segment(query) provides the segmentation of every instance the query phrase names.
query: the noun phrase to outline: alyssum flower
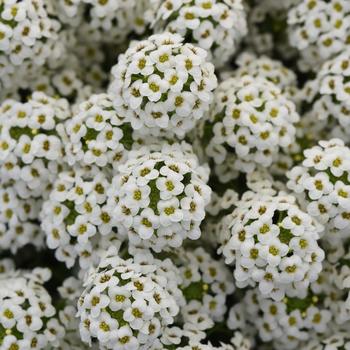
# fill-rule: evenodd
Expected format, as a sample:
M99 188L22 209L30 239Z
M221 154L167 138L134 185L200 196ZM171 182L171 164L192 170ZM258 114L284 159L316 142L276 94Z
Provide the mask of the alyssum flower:
M147 134L151 133L157 135L163 130L181 137L194 127L196 121L203 117L204 113L208 111L211 102L213 98L213 91L217 85L217 81L214 71L214 66L206 60L206 51L191 44L182 42L183 38L177 34L164 33L154 35L145 40L133 43L125 53L119 56L118 62L112 69L113 78L109 91L117 114L124 116L126 122L130 122L133 128Z
M189 145L184 143L169 145L165 143L152 147L146 147L130 152L128 161L119 167L119 173L112 179L112 186L108 192L108 204L112 211L115 222L121 227L117 232L122 236L126 234L132 244L142 244L160 252L164 247L179 247L185 238L198 239L200 235L200 225L205 216L205 207L209 203L211 191L206 184L208 177L208 169L199 165L197 159Z

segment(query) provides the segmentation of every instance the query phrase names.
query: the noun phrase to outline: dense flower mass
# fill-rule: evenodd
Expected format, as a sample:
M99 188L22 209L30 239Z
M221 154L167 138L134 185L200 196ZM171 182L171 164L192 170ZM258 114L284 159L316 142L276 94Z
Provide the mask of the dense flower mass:
M349 28L350 18L350 3L345 0L302 0L300 3L291 9L288 14L288 28L290 40L290 44L298 49L301 54L301 58L300 65L302 69L309 70L317 70L321 64L333 56L345 50L349 44L350 26Z
M320 141L318 145L304 151L305 158L301 165L295 167L288 172L288 187L296 193L302 195L306 201L306 207L309 214L326 226L325 238L332 240L337 236L347 238L349 237L350 218L350 181L349 177L350 165L350 149L344 145L343 141L339 139L333 139L329 141Z
M141 250L135 252L133 258L124 259L116 255L116 251L112 249L101 260L96 271L89 275L85 289L78 303L78 314L80 318L80 333L83 341L91 344L91 339L97 339L102 349L151 349L153 345L161 335L166 326L172 324L179 311L179 306L183 297L179 288L179 276L176 272L176 268L169 259L163 261L153 258L150 252Z
M211 328L215 322L222 322L227 309L226 306L226 297L233 293L234 289L234 285L230 278L230 272L222 261L217 261L211 257L209 253L202 248L196 248L193 252L186 250L180 250L178 255L179 263L178 263L180 275L183 279L180 287L186 300L186 305L181 312L183 318L186 323L198 325L203 329Z
M134 133L131 127L130 123L126 123L123 116L117 114L113 107L111 98L105 94L91 96L88 101L82 103L79 107L79 112L72 118L66 121L66 133L69 140L65 146L67 161L70 165L77 163L84 165L96 165L103 168L110 164L115 168L126 160L128 152L131 148L134 142L133 137Z
M205 206L210 202L211 189L206 184L208 177L208 169L199 165L197 159L189 145L183 143L170 146L166 144L160 145L153 150L148 147L144 147L129 153L129 160L118 169L120 173L113 178L109 194L109 207L113 209L113 218L121 227L119 231L121 235L126 234L131 243L136 245L141 243L159 252L165 247L179 247L187 237L193 240L200 238L200 225L205 216Z
M317 279L322 267L321 263L324 258L324 252L318 245L319 234L322 229L313 221L312 217L299 209L294 198L283 193L279 193L275 195L260 193L246 192L231 217L232 221L227 228L230 232L230 238L222 249L227 263L234 263L234 275L237 286L241 288L258 285L259 289L263 297L270 297L275 300L280 301L285 295L292 296L305 296L309 284Z
M213 97L213 91L217 85L217 81L214 71L214 66L206 60L207 53L205 50L188 43L183 43L183 38L177 34L166 33L154 35L146 40L133 43L127 51L119 57L118 63L112 69L113 80L109 90L116 112L124 117L136 130L157 135L161 131L172 133L180 137L193 128L197 120L201 119L208 110Z
M199 0L192 1L184 0L179 1L175 0L160 1L162 2L156 13L156 20L155 29L158 31L169 31L173 33L179 34L184 37L190 42L204 49L209 51L215 66L220 67L224 65L232 56L236 51L240 41L247 31L247 27L243 2L240 0Z
M52 249L56 249L55 254L57 259L64 262L69 267L73 266L76 259L78 257L81 268L86 269L96 262L96 251L102 246L108 247L109 240L113 237L112 232L113 225L112 220L112 215L107 205L107 193L110 183L107 176L95 166L91 168L75 168L70 171L60 173L58 178L54 184L53 188L48 200L43 203L41 214L42 221L41 226L46 235L47 246Z
M60 55L64 52L64 41L62 41L60 30L62 26L60 22L55 18L55 14L51 12L51 3L43 0L3 0L0 5L0 88L9 87L11 84L16 83L26 74L26 70L30 70L34 66L39 67L58 59Z
M144 32L154 19L155 15L155 9L159 6L160 0L76 0L72 1L62 0L56 0L53 4L57 14L64 23L75 27L79 27L80 34L85 41L99 43L122 43L132 31L140 35Z
M55 177L62 168L63 145L61 136L63 123L70 115L70 108L67 100L54 98L39 92L33 93L28 102L23 103L13 100L7 100L2 103L0 107L0 169L1 181L15 180L15 186L21 198L36 197L43 195L46 186L50 187Z
M234 169L245 172L251 172L258 164L268 168L278 156L280 149L286 148L295 141L295 124L299 119L294 103L288 100L277 86L262 77L253 77L249 75L244 75L239 78L230 78L222 82L215 92L214 103L208 119L204 122L201 130L203 147L206 147L206 154L218 165L231 162ZM219 167L218 176L222 172Z
M350 76L350 49L347 49L339 55L325 63L319 71L315 79L308 82L304 87L304 97L306 106L309 111L311 118L317 119L322 126L326 131L328 135L341 138L348 140L350 133L350 124L349 120L350 110L349 98L350 94L349 80Z
M42 203L42 199L32 198L24 199L19 196L12 182L6 183L0 182L0 244L2 249L9 249L13 252L17 252L18 249L29 243L39 247L43 246L43 240L44 236L40 229L40 226L38 222L38 216Z
M350 350L350 0L0 0L0 350Z

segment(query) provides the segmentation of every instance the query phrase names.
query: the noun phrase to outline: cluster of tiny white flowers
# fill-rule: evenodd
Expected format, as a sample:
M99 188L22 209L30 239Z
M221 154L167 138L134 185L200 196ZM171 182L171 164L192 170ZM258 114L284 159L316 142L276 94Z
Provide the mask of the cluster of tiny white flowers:
M217 81L214 71L214 66L206 60L207 51L188 43L182 43L183 39L179 34L166 33L153 35L146 40L133 43L125 53L119 56L117 65L112 68L113 79L109 91L116 113L124 117L126 122L130 122L133 128L142 132L158 135L160 131L165 130L181 137L195 126L195 122L203 117L204 113L208 111L213 97L213 91L217 85Z
M350 166L350 149L344 145L343 141L339 139L333 139L329 141L320 141L318 145L304 151L304 159L302 163L290 170L287 174L289 180L287 184L290 189L305 199L305 204L307 212L321 223L326 226L325 238L331 240L349 237L350 217L350 180L349 176Z
M350 50L349 48L333 59L326 62L319 71L315 79L307 82L304 88L305 103L311 105L309 108L311 117L317 119L321 123L325 123L324 127L327 131L327 136L341 137L347 140L350 135L350 121L349 123L350 107L349 99L350 93L350 87L349 83L350 73Z
M211 189L206 184L208 177L208 169L199 165L196 156L192 153L189 144L175 144L171 146L164 144L154 151L148 147L142 147L137 151L130 151L128 161L119 167L119 173L113 178L111 187L108 193L109 197L108 204L112 211L113 217L117 224L123 226L117 231L122 235L127 235L131 243L136 245L142 243L158 252L167 247L179 247L187 237L193 240L200 238L200 225L205 216L205 207L210 202Z
M230 78L222 82L215 92L214 103L209 118L205 120L202 132L203 143L206 147L206 154L217 164L231 163L236 170L250 173L258 164L268 168L278 155L280 149L286 148L295 141L295 124L299 119L295 105L283 95L278 87L264 78L245 75L240 78Z
M226 298L234 292L234 285L231 279L231 274L229 270L225 265L223 261L218 261L214 259L201 246L193 251L183 249L179 251L178 256L180 261L178 265L181 278L182 278L181 289L187 304L181 310L181 314L185 323L194 324L199 330L204 330L212 327L215 322L222 322L227 309L226 304Z
M100 345L100 349L114 349L118 350L135 349L153 349L152 345L156 344L165 327L173 323L175 317L179 312L179 307L182 303L182 294L179 288L180 278L173 263L168 259L162 261L154 258L150 252L141 250L134 252L133 257L124 259L116 255L115 250L111 249L102 259L96 271L89 275L86 283L86 287L78 302L78 314L80 318L80 332L83 342L91 343L91 339L97 339Z
M243 305L237 304L240 308L235 306L230 310L229 325L231 329L246 327L249 322L254 323L260 338L265 342L273 342L277 348L280 347L287 349L295 349L301 346L304 348L319 343L320 339L324 338L338 332L346 330L349 324L350 316L350 312L344 308L344 292L340 291L337 285L337 265L332 265L326 262L318 279L310 285L307 295L303 298L293 297L286 297L280 301L263 298L261 294L256 290L249 291L244 298ZM239 322L239 318L243 313L244 322Z
M280 88L283 95L295 103L299 102L299 94L297 84L297 78L294 72L283 65L280 61L271 59L270 57L263 55L260 57L248 52L244 52L237 58L236 63L238 65L238 69L234 71L229 71L222 75L223 80L225 80L231 76L240 77L247 75L254 77L254 78L259 77L263 78L271 82Z
M60 173L47 200L43 203L41 213L41 228L45 233L47 246L51 249L55 249L55 255L58 260L65 262L68 268L73 266L78 257L81 269L87 269L92 265L97 262L98 256L97 252L99 247L104 244L108 247L108 243L113 236L112 231L113 225L112 214L107 204L107 192L110 186L110 182L105 174L96 167L88 168L77 168L68 171Z
M158 31L167 31L178 34L186 38L187 41L196 45L208 51L216 67L221 67L229 60L236 51L240 41L247 34L247 28L246 17L242 0L195 0L191 1L185 0L167 0L162 2L156 13L155 29Z
M72 118L67 120L65 125L65 129L68 139L65 146L67 162L71 165L78 163L82 165L96 165L102 168L108 165L112 165L115 169L126 160L128 152L131 149L134 142L133 137L134 132L131 127L130 123L125 123L124 117L117 114L113 107L112 100L109 95L103 94L91 96L87 101L80 104L78 113Z
M258 331L259 337L265 342L273 341L274 344L285 349L295 349L303 343L318 336L316 334L322 334L326 332L333 315L328 308L323 305L322 301L322 297L311 293L305 299L291 298L286 298L282 301L275 301L266 299L262 299L258 292L249 291L246 296L246 308L249 319L256 324Z
M350 28L350 3L346 0L303 0L288 12L288 24L289 40L291 45L299 50L301 57L300 68L304 70L317 70L323 62L346 49L349 44Z
M42 66L50 60L55 61L62 53L61 41L60 34L61 24L50 11L50 6L43 0L3 0L0 5L0 88L5 87L9 87L11 83L22 78L28 68L29 69Z
M313 220L311 216L300 210L294 198L281 192L275 195L263 193L246 192L237 206L230 218L231 222L227 228L230 232L229 238L222 250L227 264L234 263L234 276L237 286L241 288L258 285L261 295L279 301L286 295L304 297L310 283L316 280L322 268L322 261L324 257L324 252L318 245L319 234L322 228Z
M0 0L0 350L297 350L350 350L350 111L350 0Z
M19 196L14 188L12 183L4 184L0 181L0 245L2 250L10 249L14 254L20 248L30 243L38 247L42 247L44 235L41 231L38 221L39 212L41 207L42 201L41 199L32 198L24 199Z
M281 1L271 0L248 1L253 4L251 4L247 18L248 20L248 34L244 39L248 46L254 52L260 55L263 54L280 57L288 60L294 58L297 50L293 49L289 43L287 29L287 23L288 11L293 5L297 5L301 0L285 0Z
M23 198L42 196L46 186L50 186L58 172L61 170L62 164L63 146L61 136L63 126L62 122L70 116L70 109L67 99L58 99L47 96L43 93L35 92L31 96L28 102L22 103L12 100L7 100L2 103L0 107L0 173L2 181L15 180L15 185L19 195Z
M52 304L51 297L42 284L50 279L51 273L49 269L37 269L30 272L12 272L8 274L0 274L0 337L1 349L16 349L20 350L29 349L42 349L55 348L59 346L60 340L65 335L65 329L56 317L56 310Z

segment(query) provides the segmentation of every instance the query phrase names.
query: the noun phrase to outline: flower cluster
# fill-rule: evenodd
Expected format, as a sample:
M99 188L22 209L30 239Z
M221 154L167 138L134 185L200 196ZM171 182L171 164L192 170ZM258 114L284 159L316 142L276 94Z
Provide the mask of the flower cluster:
M215 66L220 67L226 63L237 50L239 42L247 34L247 28L246 17L242 0L197 0L193 1L183 0L168 0L162 2L156 13L156 18L155 29L158 31L169 31L180 35L186 38L186 40L210 52Z
M60 173L47 200L42 204L41 219L41 228L45 233L47 246L51 249L55 249L55 255L58 260L64 262L69 267L73 266L78 257L81 269L87 269L92 265L98 261L98 249L103 246L108 247L108 243L114 236L112 231L113 225L112 214L107 204L107 194L110 184L108 177L96 167L86 168L77 168L68 171Z
M327 136L340 137L346 140L350 134L350 124L349 120L350 110L349 98L350 94L350 87L349 83L350 73L350 49L348 49L333 59L326 62L319 71L315 79L307 82L304 88L305 103L308 107L311 118L316 119L322 124Z
M243 308L233 307L230 311L230 319L229 317L230 328L235 329L243 327L247 327L247 323L251 322L255 324L259 336L264 342L268 342L272 341L275 346L287 349L295 349L301 346L306 347L319 342L321 338L333 335L334 332L342 332L349 328L350 312L344 308L344 298L345 294L339 288L337 284L338 280L337 264L332 264L325 262L321 273L318 279L310 285L306 296L302 298L296 297L286 297L280 301L263 298L259 291L255 290L249 291L244 298ZM246 322L242 324L238 321L240 314L237 312L242 312Z
M227 228L230 232L230 237L222 250L227 264L234 263L234 276L237 286L241 288L258 285L261 295L279 301L286 295L293 297L304 297L309 285L317 279L322 267L321 263L324 258L324 252L318 245L319 234L322 229L312 218L298 207L295 198L282 192L273 195L269 193L258 192L256 193L248 191L244 195L231 216L231 222Z
M288 24L289 40L291 45L299 50L301 57L300 68L304 70L317 70L323 62L335 55L345 50L349 44L350 26L349 28L350 18L350 3L345 0L302 0L299 4L292 8L288 13Z
M221 75L226 81L230 76L241 77L248 75L254 77L254 78L259 77L266 79L279 87L283 95L295 103L299 102L299 93L297 85L297 78L294 72L283 65L280 61L271 59L270 57L263 55L260 57L248 52L243 53L237 58L236 63L238 65L238 69L234 71L228 71L225 75Z
M64 335L65 329L55 316L56 312L50 296L43 285L51 277L51 272L47 269L41 269L37 268L31 272L12 272L8 274L0 274L0 339L1 349L49 349L58 347L61 339Z
M301 164L290 170L287 174L289 180L287 184L290 189L305 199L307 212L321 223L326 226L325 238L331 240L349 237L350 217L350 180L349 176L350 166L350 151L348 147L344 146L344 142L339 139L333 139L329 141L320 141L318 145L304 151L305 158Z
M214 66L206 60L207 52L188 43L182 43L183 39L179 34L164 33L154 35L143 41L133 43L125 53L119 56L117 65L112 68L113 79L109 91L117 114L123 116L126 122L130 122L133 128L142 132L158 135L163 130L181 137L188 131L194 127L196 121L203 117L204 113L208 111L213 97L213 91L217 85L217 81L214 71Z
M132 244L136 245L141 243L159 252L166 247L179 247L186 238L198 239L201 233L200 225L205 216L205 206L210 202L211 189L206 184L208 177L208 169L199 165L197 159L189 145L184 143L171 145L165 143L158 147L143 147L138 150L130 151L128 161L119 167L119 173L113 178L111 187L108 193L109 197L108 204L112 211L113 218L121 228L117 231L121 236L126 235Z
M215 260L201 246L192 251L185 249L180 250L178 254L179 264L179 272L182 279L181 289L186 300L186 306L181 309L181 314L185 323L194 324L198 330L204 330L212 327L215 322L222 322L227 309L226 304L226 298L234 292L234 285L231 279L231 274L224 262Z
M44 93L34 92L27 103L21 103L14 100L5 100L0 107L0 169L1 181L5 181L14 180L19 195L23 198L43 196L43 191L47 193L47 187L50 187L56 176L62 167L63 146L61 136L64 120L70 116L70 109L67 99L58 99L47 96Z
M66 122L65 128L68 139L65 146L67 162L71 165L78 163L81 165L96 165L102 168L111 165L116 168L126 160L128 152L132 147L134 142L133 133L130 123L125 123L124 117L120 115L114 110L111 98L107 94L92 95L88 100L80 104L78 113Z
M295 141L295 124L299 119L296 109L295 104L286 98L278 87L262 77L254 77L245 74L242 78L230 78L222 82L215 92L214 103L210 116L204 123L201 130L203 142L206 147L206 154L217 164L231 163L236 170L250 173L258 164L268 168L277 157L280 149L286 148Z
M11 182L4 184L0 181L0 243L1 249L5 250L10 249L14 254L20 248L29 243L41 248L43 246L44 236L37 221L42 202L41 199L32 198L24 199L19 196Z
M350 350L350 139L350 0L0 0L0 350L297 350Z
M0 5L0 88L7 87L23 78L32 67L40 67L51 60L53 61L60 57L64 51L61 40L60 34L61 24L50 11L50 5L43 0L37 0L33 2L32 0L3 0Z
M182 294L179 288L180 279L175 267L169 259L162 261L154 258L150 252L141 250L135 251L133 257L124 259L117 255L115 249L110 249L102 259L98 267L88 278L86 282L86 287L78 302L78 314L80 318L80 332L83 342L91 343L91 339L97 339L102 349L138 349L142 350L155 348L158 340L167 325L171 325L179 311L179 307L182 303Z

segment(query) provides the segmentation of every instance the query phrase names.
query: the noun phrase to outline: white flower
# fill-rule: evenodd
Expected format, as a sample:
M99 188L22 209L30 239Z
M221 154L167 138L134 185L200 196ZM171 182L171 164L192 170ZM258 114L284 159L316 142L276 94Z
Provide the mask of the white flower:
M349 209L349 181L347 173L350 166L349 150L340 139L332 139L328 141L320 141L318 145L304 151L305 159L301 166L297 166L287 173L289 179L287 186L292 190L302 195L306 199L308 213L326 226L328 232L332 230L339 231L344 235L344 239L349 236L346 230L347 226L348 228L350 215L348 215ZM325 239L332 239L327 233Z
M205 53L200 49L188 43L183 44L181 35L166 33L154 35L145 40L132 44L125 53L119 57L118 63L112 69L112 74L114 78L110 86L109 91L116 113L125 116L125 122L131 123L132 127L138 130L143 134L149 134L158 136L163 131L183 138L186 132L194 127L194 120L202 118L209 108L209 104L212 99L213 91L217 84L213 66L206 61Z
M174 318L179 312L178 305L182 303L182 295L179 287L180 279L178 270L169 259L162 261L154 258L146 251L135 249L132 253L133 257L127 260L116 257L116 249L109 249L103 254L98 269L92 272L85 282L86 287L78 304L78 315L80 319L80 330L83 341L88 342L95 338L100 345L108 349L136 349L140 347L150 350L155 340L160 337L166 326L174 322ZM97 280L108 280L103 289L96 284L96 274L100 276Z
M38 268L31 271L25 271L17 270L1 276L0 291L0 327L4 330L4 334L1 345L1 349L28 349L30 346L37 349L45 349L52 346L57 346L65 333L64 326L57 320L56 310L52 304L51 298L48 292L44 287L44 283L50 279L51 275L51 270ZM11 331L16 329L16 332ZM31 341L35 338L37 340Z
M72 264L78 256L81 269L88 269L98 256L98 251L113 238L112 230L115 225L110 208L107 205L107 193L109 185L109 180L105 173L104 173L96 167L86 168L75 167L69 171L64 171L60 173L57 180L53 183L53 187L48 200L44 202L40 215L41 219L41 226L46 235L46 240L49 248L55 249L55 254L58 260L65 262L67 266ZM116 240L114 244L118 244Z
M184 0L162 2L156 12L156 19L154 26L157 32L167 31L168 30L173 33L178 33L184 37L190 42L197 45L202 48L208 50L212 59L216 66L221 67L226 63L235 52L240 41L247 31L246 14L241 1L229 2L224 3L218 0L189 2Z
M205 147L207 155L213 160L215 172L220 176L218 165L227 162L229 157L234 157L233 166L235 170L247 172L251 172L258 165L268 167L278 160L279 152L286 149L294 142L296 134L295 124L299 119L295 105L282 94L279 88L261 76L256 77L245 75L239 78L230 78L223 81L215 92L214 101L210 116L203 122L202 129L198 132L203 147ZM225 149L225 157L218 157L211 150L222 145ZM212 130L212 132L204 134L204 130Z
M113 209L116 223L124 227L129 238L133 244L141 244L158 251L167 246L179 247L186 237L193 239L198 239L200 235L199 226L205 216L205 207L210 199L211 190L205 183L207 176L206 170L198 165L198 161L190 146L186 143L169 145L164 143L141 148L130 152L128 161L119 167L119 173L113 179L111 188L108 193L108 207ZM203 173L204 177L198 175Z
M234 275L238 287L244 288L248 285L259 284L259 289L264 297L269 297L279 301L286 295L291 296L298 295L303 296L310 284L316 280L321 268L322 257L316 263L308 258L319 254L319 248L317 241L322 228L307 214L301 211L296 204L296 200L291 196L284 198L283 193L253 192L247 191L241 201L237 203L237 207L229 217L230 221L224 220L224 230L229 230L230 235L222 242L223 246L222 251L228 263L234 261ZM303 281L303 286L296 287L295 283Z

